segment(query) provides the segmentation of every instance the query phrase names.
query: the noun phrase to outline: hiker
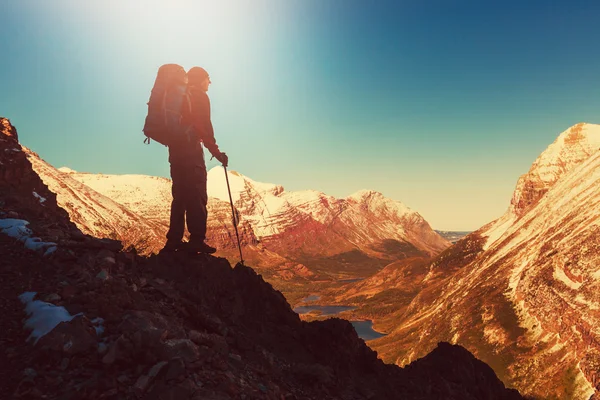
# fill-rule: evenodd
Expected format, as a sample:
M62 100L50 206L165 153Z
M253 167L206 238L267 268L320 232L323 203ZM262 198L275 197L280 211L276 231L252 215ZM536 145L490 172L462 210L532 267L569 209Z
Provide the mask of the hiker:
M161 252L170 252L183 249L196 253L213 253L217 250L205 243L207 224L207 174L202 143L210 152L226 168L228 164L228 158L226 154L220 151L216 142L210 116L210 102L207 92L211 81L208 73L202 67L193 67L187 73L187 87L189 95L190 103L182 105L182 119L193 127L189 135L183 135L172 141L169 145L169 158L173 200L171 205L170 224L166 243ZM189 243L183 244L184 227L186 220L190 238Z

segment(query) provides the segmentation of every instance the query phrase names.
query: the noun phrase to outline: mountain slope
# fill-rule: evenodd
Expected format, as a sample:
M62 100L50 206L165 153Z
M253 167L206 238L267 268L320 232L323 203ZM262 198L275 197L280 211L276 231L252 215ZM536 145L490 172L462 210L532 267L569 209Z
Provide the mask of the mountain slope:
M58 170L43 160L35 153L23 146L24 151L34 170L53 193L55 193L58 205L67 211L71 219L82 232L96 237L113 239L121 241L124 247L135 247L140 254L148 254L161 245L164 240L165 225L161 221L149 220L131 211L126 207L99 193L75 179L69 174Z
M447 340L464 346L493 367L503 381L527 394L543 397L587 399L600 388L597 374L600 358L600 297L598 293L600 274L600 176L600 152L592 152L600 137L600 126L580 124L563 133L552 146L538 158L527 175L520 179L512 203L506 215L465 238L442 254L433 262L428 278L430 282L412 301L402 316L396 318L397 329L386 337L370 343L385 359L402 365L428 352L438 341Z
M436 255L450 244L434 232L422 217L399 202L387 199L378 192L362 191L343 199L337 199L316 191L286 192L282 186L254 181L234 171L228 171L233 201L238 214L244 252L249 259L261 266L283 268L279 276L282 280L291 271L304 271L307 265L314 273L332 274L337 277L367 276L397 258ZM140 175L111 175L78 173L68 169L68 176L105 195L152 222L168 225L170 201L170 180ZM238 257L225 178L222 168L216 167L208 172L209 215L207 240L220 249L219 254L234 259Z

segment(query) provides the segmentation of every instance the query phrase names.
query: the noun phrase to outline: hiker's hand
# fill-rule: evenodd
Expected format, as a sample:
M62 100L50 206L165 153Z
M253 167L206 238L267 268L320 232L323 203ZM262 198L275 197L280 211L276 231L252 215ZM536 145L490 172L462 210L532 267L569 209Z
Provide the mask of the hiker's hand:
M223 152L222 152L215 156L216 159L225 167L229 166L228 165L228 156Z

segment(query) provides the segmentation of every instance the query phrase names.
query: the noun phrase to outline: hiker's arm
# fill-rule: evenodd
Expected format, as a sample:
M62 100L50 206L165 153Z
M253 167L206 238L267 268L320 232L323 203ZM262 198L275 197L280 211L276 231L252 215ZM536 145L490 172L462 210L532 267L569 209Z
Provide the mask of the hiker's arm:
M210 101L206 93L201 92L192 97L197 103L194 108L196 113L193 117L193 124L200 138L203 142L205 146L214 157L221 153L219 149L214 136L214 132L210 116Z

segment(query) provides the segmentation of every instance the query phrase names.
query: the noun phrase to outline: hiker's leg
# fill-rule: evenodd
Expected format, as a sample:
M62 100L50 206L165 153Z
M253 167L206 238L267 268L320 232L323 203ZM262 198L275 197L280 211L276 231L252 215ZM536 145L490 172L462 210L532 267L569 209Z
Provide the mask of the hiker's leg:
M190 242L204 242L206 237L207 215L207 204L208 200L207 189L207 173L204 165L196 165L192 167L189 182L188 202L186 206L187 216L187 224L190 235Z
M167 239L170 241L174 241L179 242L183 238L185 222L186 192L186 166L181 163L171 163L172 193L173 198L171 206L170 223L169 230L167 234Z

